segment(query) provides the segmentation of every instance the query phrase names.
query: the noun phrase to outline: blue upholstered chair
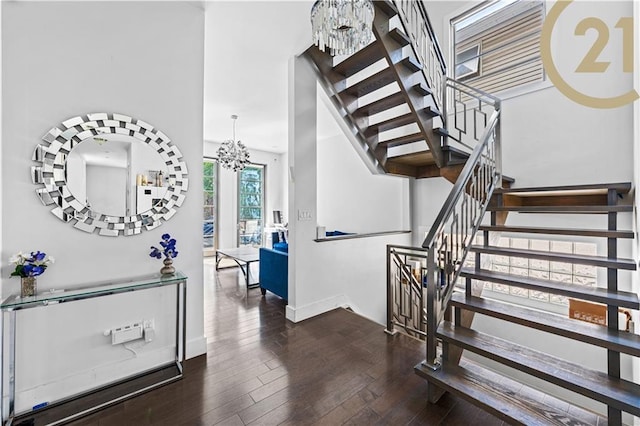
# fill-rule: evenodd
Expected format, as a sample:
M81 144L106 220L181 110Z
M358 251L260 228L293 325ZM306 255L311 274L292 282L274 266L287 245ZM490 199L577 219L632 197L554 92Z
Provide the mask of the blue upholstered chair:
M265 248L260 248L259 256L260 258L260 268L259 277L262 294L265 295L267 290L277 295L283 299L288 301L288 244L280 239L278 233L272 233L273 249Z

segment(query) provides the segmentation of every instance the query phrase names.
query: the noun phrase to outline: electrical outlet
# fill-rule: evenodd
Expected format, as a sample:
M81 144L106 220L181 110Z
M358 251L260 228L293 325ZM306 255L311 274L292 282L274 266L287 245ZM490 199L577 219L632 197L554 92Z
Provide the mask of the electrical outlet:
M155 326L154 319L150 319L152 320L146 320L143 322L144 326L143 332L144 336L144 340L148 343L154 340L155 336Z
M298 220L301 221L308 221L312 219L312 216L311 211L307 210L298 210Z
M130 341L139 339L143 337L143 328L141 322L135 323L113 329L111 331L112 345L122 344Z

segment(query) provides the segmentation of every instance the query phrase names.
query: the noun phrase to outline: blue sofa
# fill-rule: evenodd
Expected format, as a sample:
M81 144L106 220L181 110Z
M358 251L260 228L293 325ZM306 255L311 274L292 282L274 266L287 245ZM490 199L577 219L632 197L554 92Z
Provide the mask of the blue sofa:
M260 287L263 295L265 295L267 290L275 294L285 300L288 300L288 244L274 240L274 249L264 248L260 248L259 253L260 262L259 275Z

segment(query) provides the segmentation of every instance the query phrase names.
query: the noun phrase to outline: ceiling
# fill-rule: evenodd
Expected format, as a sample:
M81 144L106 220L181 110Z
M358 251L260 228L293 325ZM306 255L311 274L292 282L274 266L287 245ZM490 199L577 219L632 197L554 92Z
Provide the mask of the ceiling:
M309 14L314 1L212 1L206 3L205 26L204 137L206 141L220 142L232 137L233 125L232 114L239 115L236 124L236 137L251 148L274 152L286 152L288 143L288 65L290 58L302 52L312 44Z

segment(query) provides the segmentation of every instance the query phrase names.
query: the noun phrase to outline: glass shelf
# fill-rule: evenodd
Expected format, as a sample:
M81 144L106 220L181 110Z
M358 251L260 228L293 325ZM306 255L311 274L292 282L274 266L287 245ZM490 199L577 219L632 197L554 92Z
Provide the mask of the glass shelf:
M187 276L177 270L173 275L162 275L159 273L133 278L128 278L115 281L114 280L95 283L85 286L72 288L68 290L64 289L53 289L42 291L34 296L22 298L17 294L11 295L4 300L0 306L3 311L23 309L64 302L91 298L101 296L170 285L186 281Z

